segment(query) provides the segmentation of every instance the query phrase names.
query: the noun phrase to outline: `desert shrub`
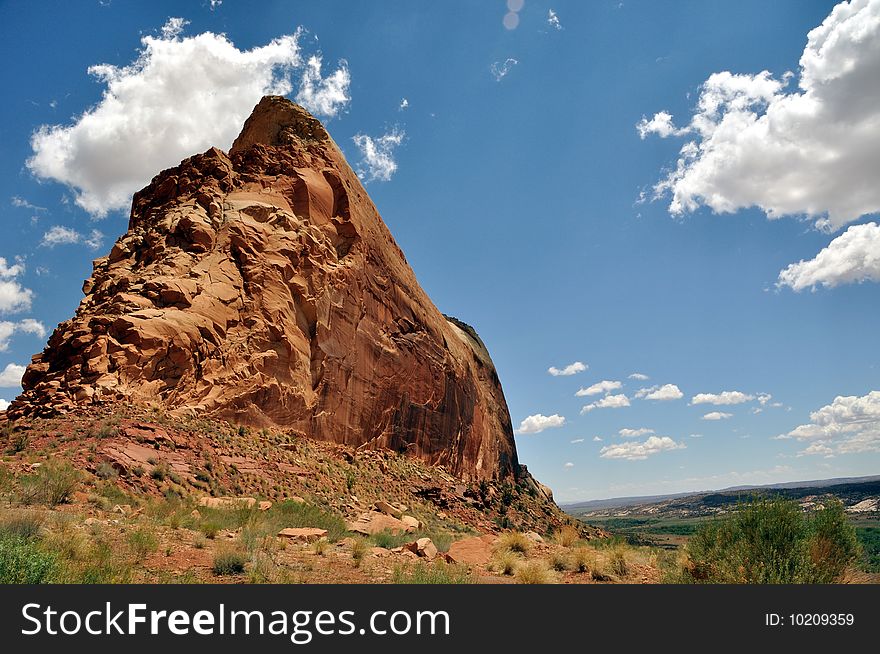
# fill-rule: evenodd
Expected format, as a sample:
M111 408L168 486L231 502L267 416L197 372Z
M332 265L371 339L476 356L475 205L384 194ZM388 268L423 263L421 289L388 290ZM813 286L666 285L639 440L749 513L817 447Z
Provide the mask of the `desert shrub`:
M575 569L575 566L573 556L569 552L563 551L553 552L550 558L550 566L557 571L562 572Z
M560 545L564 547L571 547L579 540L580 535L576 529L570 525L565 525L557 530L554 536L554 540Z
M170 469L167 463L163 462L157 462L153 467L150 472L150 477L157 481L163 481L170 474Z
M442 561L438 561L432 564L421 562L411 565L398 565L394 567L392 574L392 583L399 584L472 584L476 581L466 566L448 564Z
M2 534L0 538L0 584L41 584L53 582L59 572L60 566L56 555L43 549L37 539L23 537L12 534Z
M796 502L781 498L757 499L742 505L729 515L701 526L687 545L687 559L679 580L690 583L830 583L840 578L846 568L860 556L860 550L854 528L847 522L842 503L834 501L811 513L803 513Z
M366 539L358 537L359 538L354 538L351 547L351 554L355 567L359 567L369 550L369 546Z
M128 534L127 539L128 544L138 561L141 561L149 555L157 550L159 545L157 537L151 532L143 528L132 531Z
M521 532L512 531L503 534L500 538L497 544L497 549L526 554L531 546L531 541Z
M576 547L573 552L573 567L574 571L582 573L590 572L592 570L596 567L596 554L593 549L585 547Z
M493 560L492 567L495 571L508 576L514 575L521 560L515 553L508 550L509 551L503 551L498 553Z
M13 455L24 451L27 447L30 441L30 434L25 430L18 430L8 424L2 428L2 436L8 445L7 454Z
M247 559L244 553L234 550L224 550L219 552L215 555L212 568L214 573L219 576L238 575L244 572Z
M329 546L329 541L323 538L317 540L313 543L312 548L316 555L320 556L324 556Z
M538 560L532 560L519 565L515 573L516 582L520 584L547 584L554 583L555 579L552 572L544 561Z
M51 460L39 468L36 473L22 477L19 484L19 499L24 504L43 503L52 506L68 502L80 483L81 473L68 462L59 460Z
M629 568L626 557L627 551L627 546L619 542L611 548L609 555L609 564L611 572L618 577L626 577L629 572Z
M102 462L97 466L95 470L95 474L101 479L105 480L114 478L118 476L118 473L112 465L106 462Z
M217 522L211 521L204 521L199 525L199 529L206 538L211 540L215 539L221 527Z

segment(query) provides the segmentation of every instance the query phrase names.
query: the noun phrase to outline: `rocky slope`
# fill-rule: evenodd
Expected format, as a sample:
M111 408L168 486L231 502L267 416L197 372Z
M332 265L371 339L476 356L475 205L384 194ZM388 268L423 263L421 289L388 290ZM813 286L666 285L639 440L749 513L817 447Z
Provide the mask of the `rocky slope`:
M322 125L303 109L281 97L266 97L258 104L229 153L214 148L160 174L134 197L128 232L117 241L109 255L96 261L93 275L83 286L85 296L74 317L58 326L43 353L34 357L23 378L24 393L7 409L10 420L56 415L78 407L126 402L257 427L268 427L357 448L382 448L408 453L468 480L507 479L520 474L509 414L499 380L486 348L473 329L458 320L446 319L430 301L359 181Z

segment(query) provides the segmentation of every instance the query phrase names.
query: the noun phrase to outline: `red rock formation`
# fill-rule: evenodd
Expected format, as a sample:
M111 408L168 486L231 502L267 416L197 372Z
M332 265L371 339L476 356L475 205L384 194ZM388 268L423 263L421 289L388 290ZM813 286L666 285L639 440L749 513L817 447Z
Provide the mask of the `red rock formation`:
M228 154L214 148L161 173L134 197L128 232L117 241L109 255L95 261L93 276L84 283L85 296L74 317L58 326L43 353L34 357L23 378L24 393L7 410L10 418L55 414L79 405L125 401L218 418L245 425L280 427L332 442L405 451L469 479L503 478L519 472L509 413L489 353L472 328L454 319L447 320L428 298L359 181L322 125L304 110L282 97L266 97L258 104Z

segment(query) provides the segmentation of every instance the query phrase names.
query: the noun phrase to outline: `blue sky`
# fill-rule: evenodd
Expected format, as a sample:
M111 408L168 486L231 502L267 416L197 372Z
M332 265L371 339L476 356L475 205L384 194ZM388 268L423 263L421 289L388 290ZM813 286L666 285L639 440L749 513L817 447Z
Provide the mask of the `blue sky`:
M878 0L741 2L542 2L483 2L105 2L0 3L4 101L0 111L0 221L7 235L0 246L0 397L10 401L19 391L16 376L56 324L73 314L92 264L127 227L127 196L159 170L232 135L263 89L289 78L289 97L308 100L365 181L373 200L438 309L473 324L491 349L516 426L520 458L562 501L713 488L733 485L880 473L880 353L875 343L880 317L880 183L880 101L880 8ZM97 111L113 74L125 83L122 114ZM216 67L208 60L213 47L241 50L252 68ZM224 78L223 88L209 88L188 56ZM156 106L156 85L136 85L151 75L170 83ZM99 63L120 67L101 77L86 70ZM548 374L576 362L586 369L571 375ZM41 126L61 126L40 142L31 139ZM575 393L603 381L611 382L592 395ZM308 60L321 54L320 73ZM140 58L141 67L119 72Z

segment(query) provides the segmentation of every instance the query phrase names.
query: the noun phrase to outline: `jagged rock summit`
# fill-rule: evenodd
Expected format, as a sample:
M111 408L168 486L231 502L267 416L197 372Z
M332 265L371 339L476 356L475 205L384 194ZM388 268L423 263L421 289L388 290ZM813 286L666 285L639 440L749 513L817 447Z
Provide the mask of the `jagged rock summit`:
M116 242L108 256L95 261L93 276L83 284L84 297L74 317L58 326L42 353L34 357L22 380L24 391L6 411L10 419L55 415L81 406L125 402L191 413L256 427L280 427L315 438L358 447L380 447L409 453L467 479L501 479L520 474L509 414L497 374L484 344L469 325L443 316L427 296L358 179L320 122L288 99L270 96L260 100L228 154L215 147L155 176L150 185L134 195L128 231Z

